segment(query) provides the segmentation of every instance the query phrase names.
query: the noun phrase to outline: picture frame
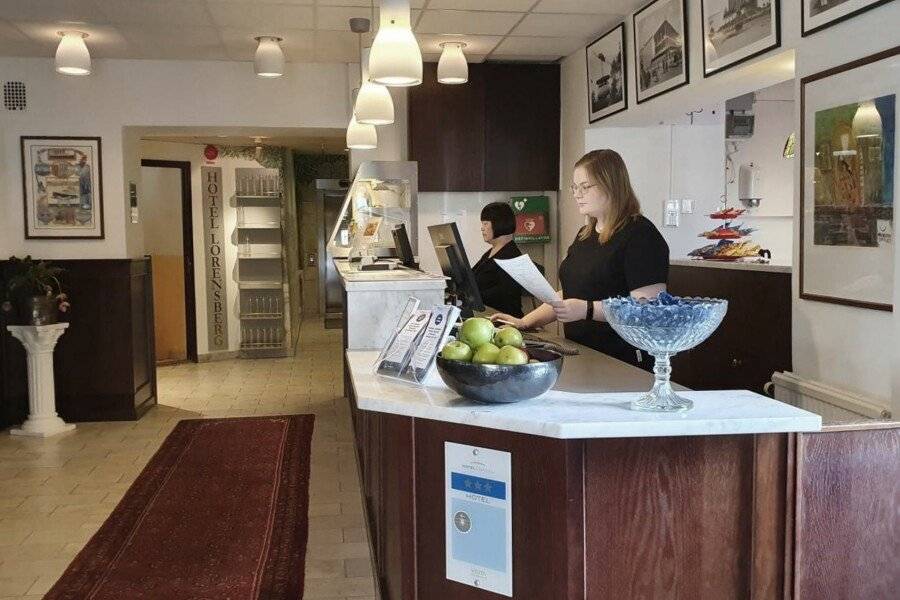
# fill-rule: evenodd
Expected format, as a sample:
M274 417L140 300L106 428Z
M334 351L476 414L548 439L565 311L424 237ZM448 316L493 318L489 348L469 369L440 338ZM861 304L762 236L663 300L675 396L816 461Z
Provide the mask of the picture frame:
M762 55L781 46L781 11L780 0L771 0L767 6L763 6L756 0L701 0L701 38L703 42L703 57L704 78L709 77Z
M653 0L632 15L636 101L638 105L688 84L690 79L689 54L689 38L687 26L687 0Z
M588 116L591 124L628 109L627 48L626 44L625 25L623 21L593 41L585 47L588 93Z
M78 136L20 136L21 150L25 239L105 239L102 175L102 149L100 137Z
M802 78L800 86L800 147L799 294L801 299L883 311L893 311L896 202L900 189L897 173L896 149L900 143L897 120L897 94L889 69L900 53L899 46Z
M801 36L805 37L852 18L873 9L891 2L891 0L836 0L829 2L830 6L822 6L823 0L801 0Z

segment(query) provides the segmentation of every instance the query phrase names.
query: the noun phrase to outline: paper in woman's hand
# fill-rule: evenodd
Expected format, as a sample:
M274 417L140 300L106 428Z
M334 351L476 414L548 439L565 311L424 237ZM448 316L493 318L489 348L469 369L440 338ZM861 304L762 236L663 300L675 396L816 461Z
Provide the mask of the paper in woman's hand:
M558 294L539 271L528 255L524 254L511 259L495 259L496 264L509 274L514 280L536 298L543 302L548 303L558 302L560 298Z

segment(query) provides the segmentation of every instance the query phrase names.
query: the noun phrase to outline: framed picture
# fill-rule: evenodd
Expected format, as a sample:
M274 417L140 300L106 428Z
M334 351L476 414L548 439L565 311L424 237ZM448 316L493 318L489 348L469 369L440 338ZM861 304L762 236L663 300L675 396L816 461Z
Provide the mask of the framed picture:
M876 7L889 3L892 0L801 0L801 32L803 37L807 36Z
M900 51L898 47L801 79L801 117L800 140L801 179L800 244L800 298L885 311L893 311L895 237L893 233L895 218L895 198L900 191L896 175L897 121L896 64Z
M591 124L628 108L625 41L625 27L622 23L617 26L588 45L585 50L588 82L589 120Z
M708 77L740 63L744 62L780 46L780 0L701 0L701 15L703 47L704 77Z
M686 0L654 0L633 15L637 103L643 102L689 83L688 42L686 23Z
M104 239L102 194L101 137L22 136L21 141L25 234L26 239Z

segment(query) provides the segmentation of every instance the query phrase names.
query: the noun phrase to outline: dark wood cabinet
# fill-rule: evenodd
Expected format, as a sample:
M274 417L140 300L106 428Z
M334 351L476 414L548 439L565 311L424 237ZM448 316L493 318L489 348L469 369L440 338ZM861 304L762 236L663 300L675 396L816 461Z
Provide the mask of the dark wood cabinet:
M694 266L671 265L669 276L669 289L674 295L724 298L729 301L728 312L723 322L708 340L691 350L677 355L673 359L673 379L686 387L699 390L718 389L748 389L761 393L775 371L790 371L792 367L791 344L791 273Z
M149 257L140 259L62 260L51 261L64 269L61 279L65 290L72 300L72 311L60 317L71 325L58 342L54 356L57 412L67 421L136 420L157 402L151 263ZM0 415L5 425L22 422L28 411L24 349L4 328L0 348Z
M482 63L470 65L468 83L461 85L446 85L436 82L436 63L425 63L423 85L409 88L409 158L419 163L419 191L546 191L559 189L560 75L559 65Z

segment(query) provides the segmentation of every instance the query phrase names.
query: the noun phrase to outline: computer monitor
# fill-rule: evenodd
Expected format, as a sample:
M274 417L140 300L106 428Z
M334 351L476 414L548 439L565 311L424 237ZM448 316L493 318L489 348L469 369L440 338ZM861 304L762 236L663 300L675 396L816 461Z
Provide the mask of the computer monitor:
M392 229L392 234L396 251L403 265L409 268L415 269L419 266L415 264L415 260L408 235L406 229L405 224L401 223Z
M481 311L485 309L478 287L455 222L445 224L429 226L428 230L440 265L444 275L449 278L448 291L451 301L461 307L463 317L471 316L474 311Z

